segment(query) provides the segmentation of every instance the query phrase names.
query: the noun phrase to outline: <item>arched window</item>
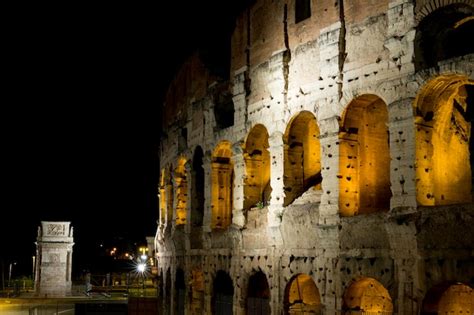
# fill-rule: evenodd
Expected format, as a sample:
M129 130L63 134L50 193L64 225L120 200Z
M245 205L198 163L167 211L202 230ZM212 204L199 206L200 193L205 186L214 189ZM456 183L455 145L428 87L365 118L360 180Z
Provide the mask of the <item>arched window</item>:
M185 165L186 163L186 159L182 157L178 161L177 166L175 169L174 175L176 187L176 226L184 225L186 224L187 202L187 181Z
M322 178L321 175L321 151L319 139L319 129L316 122L316 119L312 113L304 111L293 118L288 126L284 136L285 149L284 168L284 183L285 197L284 206L288 205L305 192L311 188L320 190Z
M388 113L386 104L375 95L363 95L353 100L347 107L344 114L339 147L340 152L339 163L340 192L339 197L339 206L341 215L348 216L370 213L382 210L388 210L390 206L391 191L390 186L390 160L388 126Z
M343 309L346 311L357 311L363 314L392 314L393 308L392 300L386 288L378 281L372 278L362 278L351 284L345 291L343 299Z
M471 202L471 168L469 147L472 148L471 129L472 111L474 106L472 88L474 81L461 76L440 76L427 83L422 89L415 100L416 112L415 122L416 126L416 184L418 205L442 205Z
M421 314L474 314L474 290L470 287L461 283L442 283L433 287L427 292L423 301L422 310Z
M245 145L244 155L246 174L244 185L244 209L248 211L251 207L267 205L271 194L270 179L270 154L268 150L268 134L266 128L262 125L259 124L252 128L247 138Z
M306 274L298 274L289 281L285 289L284 304L284 314L321 314L321 300L319 290L311 277Z
M221 270L217 272L217 273L215 278L213 282L213 287L212 304L211 302L212 310L212 314L218 315L222 315L233 314L233 304L234 286L229 274Z
M247 314L253 314L257 315L260 314L265 315L271 313L270 308L270 290L266 276L263 272L260 271L249 277L247 296Z
M185 282L185 275L183 270L181 269L177 269L176 271L175 286L175 295L174 302L175 310L174 314L180 315L184 315L185 313L185 293L186 289Z
M192 193L191 208L192 206L191 218L192 226L197 227L202 226L204 211L204 180L203 157L203 151L201 147L197 146L194 153L192 164L193 165L192 172L193 177L192 182Z
M474 52L474 43L471 39L474 32L474 21L473 17L474 11L473 7L466 4L458 3L439 8L434 11L423 19L418 25L415 40L415 69L419 70L436 66L438 62L447 59L472 53Z
M233 176L233 164L231 159L232 155L231 144L227 141L223 141L217 145L212 155L212 168L211 183L212 187L211 222L211 228L216 229L222 229L226 228L230 225L232 220Z

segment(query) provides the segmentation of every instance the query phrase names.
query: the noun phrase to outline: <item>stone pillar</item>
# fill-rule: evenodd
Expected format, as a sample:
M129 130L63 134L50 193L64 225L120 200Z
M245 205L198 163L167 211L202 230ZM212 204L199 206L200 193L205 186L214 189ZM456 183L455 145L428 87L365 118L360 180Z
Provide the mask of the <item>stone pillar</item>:
M270 203L268 207L268 221L267 226L269 239L272 244L278 245L283 245L282 237L279 228L282 219L283 211L283 206L285 197L284 186L284 152L283 133L276 131L271 134L269 138L269 148L271 159L271 169L270 184L272 189Z
M391 165L390 172L392 196L390 207L392 211L398 212L402 211L405 213L415 211L417 206L416 195L416 176L415 172L416 140L416 134L413 114L413 98L402 99L389 105L389 114L390 120L389 124Z
M208 151L204 153L203 161L204 177L204 184L205 188L204 192L205 198L204 207L203 230L203 232L211 233L211 220L212 212L211 214L212 196L212 186L211 188L212 183L211 174L212 170L211 153Z
M339 123L337 117L334 116L329 118L319 121L320 131L322 187L323 192L319 209L319 218L318 233L321 241L320 248L324 249L322 256L318 258L318 264L323 267L326 281L324 286L320 288L322 303L325 307L324 314L337 314L337 310L341 310L342 292L342 284L340 278L340 274L337 265L339 253L339 226L340 222L339 207L339 177L338 179L340 157L339 148Z
M244 203L244 192L245 166L245 162L243 157L242 142L239 141L233 144L233 154L232 158L234 167L233 208L232 211L232 224L233 224L239 227L243 227L246 221L245 219L245 215L243 211Z
M36 245L37 249L36 279L35 288L36 286L36 295L43 297L49 297L66 296L71 294L71 287L72 283L71 279L72 261L73 233L73 229L70 225L70 222L58 222L42 221L41 225L38 229L38 233Z

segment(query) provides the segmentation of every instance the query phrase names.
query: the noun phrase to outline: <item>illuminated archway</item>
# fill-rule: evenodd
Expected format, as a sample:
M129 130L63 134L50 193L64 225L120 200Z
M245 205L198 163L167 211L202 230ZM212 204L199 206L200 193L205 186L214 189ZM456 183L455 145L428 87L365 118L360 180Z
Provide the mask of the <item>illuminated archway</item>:
M285 288L284 305L284 314L292 315L301 314L321 314L321 302L319 290L311 277L306 274L298 274L291 279Z
M474 45L472 40L470 40L474 31L474 7L461 3L457 3L438 8L425 17L418 25L414 42L415 56L415 69L419 70L436 66L439 61L455 57L469 54L474 52Z
M389 209L391 196L390 183L390 159L388 129L388 113L386 104L377 96L367 94L358 97L349 103L345 111L340 136L339 176L340 180L339 207L342 216L353 216L359 214L364 214Z
M193 157L192 166L193 164L192 173L193 177L192 182L192 193L191 206L192 208L191 217L192 227L198 227L202 225L204 212L204 180L203 157L203 151L201 147L197 146L194 153Z
M450 75L448 76L440 76L432 80L422 88L415 101L416 115L415 119L416 129L416 184L418 205L442 205L471 202L471 168L469 147L472 147L471 128L472 113L474 104L473 99L473 81L462 76Z
M304 111L293 118L288 126L284 136L285 149L284 164L284 185L285 195L284 206L288 205L310 188L321 190L321 153L319 138L319 127L317 126L316 119L312 113Z
M474 290L470 287L461 283L444 283L431 288L427 293L423 301L422 311L421 314L474 314Z
M168 197L166 191L167 190L166 185L167 180L166 176L166 172L165 169L161 169L160 175L159 190L160 197L159 202L160 212L160 224L166 224L167 204L167 199Z
M247 294L247 314L251 314L256 315L261 314L263 315L270 314L270 290L266 276L263 272L259 271L251 276L249 278Z
M231 144L227 141L223 141L217 145L212 155L212 178L211 182L212 186L211 221L211 228L216 229L222 229L226 228L231 224L232 216L233 169Z
M184 225L186 224L187 202L187 178L185 166L187 160L183 157L180 157L178 161L177 166L175 169L174 176L176 187L176 226Z
M212 314L218 315L222 315L233 314L233 301L234 289L233 282L228 273L221 270L217 272L217 273L215 278L213 282L213 292L211 304L212 310Z
M163 168L160 173L160 180L159 187L160 197L159 201L160 213L160 223L163 224L167 223L171 223L172 218L173 206L173 187L171 179L171 173L170 168Z
M183 270L181 269L177 269L176 271L175 282L175 288L174 307L175 311L174 314L180 315L184 315L185 311L185 292L186 288L185 281L185 275Z
M348 315L352 311L358 311L363 313L378 314L376 313L391 314L393 311L393 307L392 300L386 288L376 280L372 278L362 278L351 284L345 291L343 299L343 308Z
M244 183L244 209L247 210L258 205L266 205L270 197L271 190L270 183L270 154L268 150L268 134L266 129L263 125L257 124L250 132L245 143L244 156L246 171L246 175Z

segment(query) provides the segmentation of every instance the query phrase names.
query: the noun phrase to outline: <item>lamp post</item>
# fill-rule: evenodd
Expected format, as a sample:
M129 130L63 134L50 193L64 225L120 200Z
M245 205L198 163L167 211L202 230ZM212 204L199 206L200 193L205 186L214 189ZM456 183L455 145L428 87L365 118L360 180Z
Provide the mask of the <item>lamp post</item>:
M142 284L143 296L145 296L145 282L144 280L146 268L146 262L140 262L137 266L137 270L141 275L142 280Z

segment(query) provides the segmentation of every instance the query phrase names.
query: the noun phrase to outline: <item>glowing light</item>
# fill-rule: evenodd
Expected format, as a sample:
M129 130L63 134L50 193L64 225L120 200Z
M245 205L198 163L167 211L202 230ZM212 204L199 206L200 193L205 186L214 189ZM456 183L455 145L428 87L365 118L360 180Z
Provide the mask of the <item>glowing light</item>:
M146 268L146 264L142 263L141 263L137 265L137 271L141 273L145 272Z

